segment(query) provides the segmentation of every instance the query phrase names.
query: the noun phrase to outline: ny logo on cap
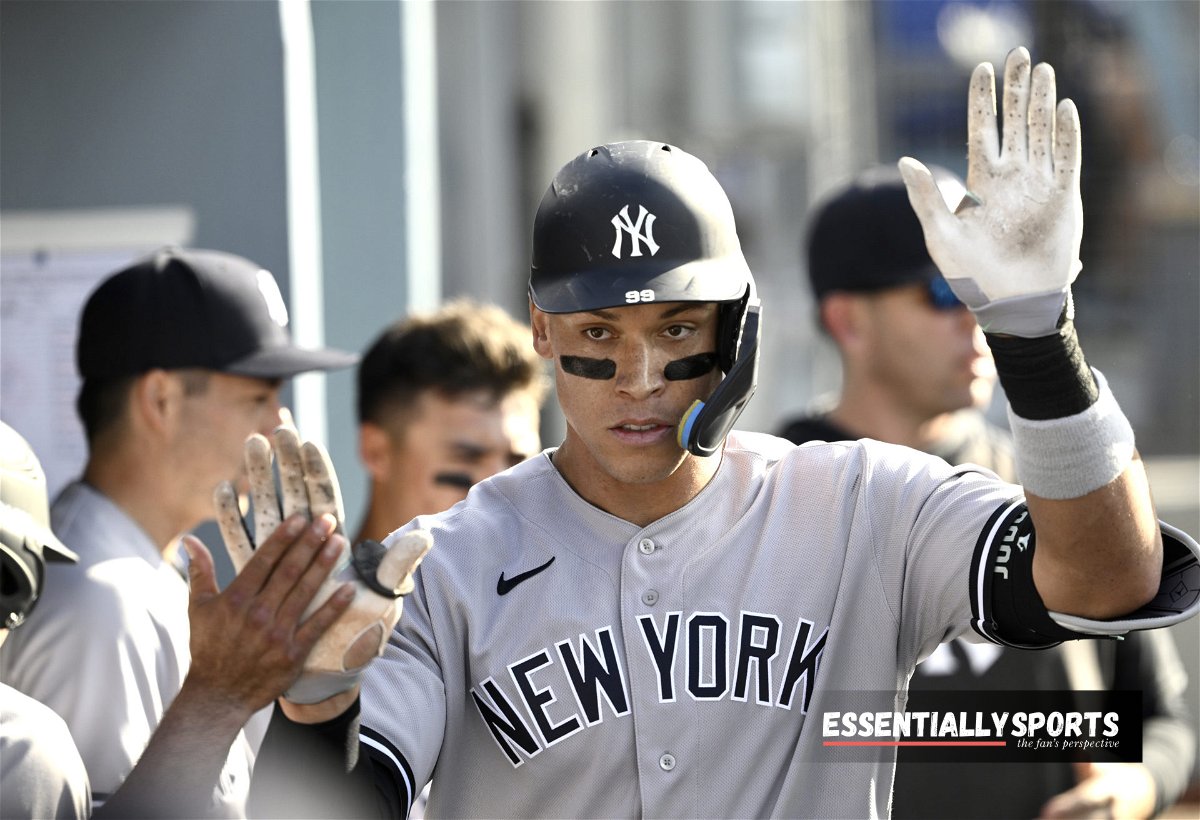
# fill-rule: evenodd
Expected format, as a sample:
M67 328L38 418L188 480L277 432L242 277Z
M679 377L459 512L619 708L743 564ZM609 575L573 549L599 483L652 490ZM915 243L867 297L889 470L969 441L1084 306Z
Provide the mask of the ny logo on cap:
M643 205L639 205L639 212L636 222L632 221L629 215L629 206L625 204L611 222L616 231L615 240L612 253L616 258L621 258L623 231L630 235L630 257L642 257L641 243L645 242L651 256L655 255L659 248L653 237L653 224L656 218L654 214L648 212Z

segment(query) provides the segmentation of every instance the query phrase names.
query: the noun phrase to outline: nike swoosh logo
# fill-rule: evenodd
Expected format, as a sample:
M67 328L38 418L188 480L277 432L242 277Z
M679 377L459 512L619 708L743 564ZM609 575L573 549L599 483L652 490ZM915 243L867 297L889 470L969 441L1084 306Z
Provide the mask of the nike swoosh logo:
M506 579L503 571L498 580L496 588L497 594L501 596L506 595L519 584L531 578L550 567L556 558L552 556L546 563L532 569Z

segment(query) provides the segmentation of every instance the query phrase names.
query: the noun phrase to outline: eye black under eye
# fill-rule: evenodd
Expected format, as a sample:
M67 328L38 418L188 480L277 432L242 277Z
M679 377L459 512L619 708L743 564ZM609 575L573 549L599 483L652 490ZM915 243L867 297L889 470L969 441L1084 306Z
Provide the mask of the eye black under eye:
M717 366L718 358L715 353L702 353L669 362L664 369L664 377L672 381L688 380L701 377L712 371Z
M465 473L455 472L442 472L435 475L434 480L435 484L459 488L464 490L468 490L473 486L473 482L470 476Z
M560 357L560 362L564 372L573 375L585 378L601 380L607 380L615 377L616 371L616 363L610 359L598 359L586 357L564 355Z

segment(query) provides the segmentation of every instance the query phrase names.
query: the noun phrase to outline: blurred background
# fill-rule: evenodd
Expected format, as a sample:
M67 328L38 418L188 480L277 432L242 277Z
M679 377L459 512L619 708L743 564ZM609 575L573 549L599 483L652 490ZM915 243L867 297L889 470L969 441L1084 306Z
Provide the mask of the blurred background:
M634 137L671 141L705 160L727 189L764 305L764 341L759 389L740 426L768 431L838 383L837 356L816 331L800 254L809 204L858 169L909 154L965 174L965 101L970 69L1021 44L1057 69L1059 94L1077 102L1083 129L1084 268L1075 288L1079 331L1091 363L1105 371L1151 465L1161 517L1195 534L1200 528L1200 10L1198 2L941 2L930 0L831 2L371 2L351 0L88 2L3 1L0 11L0 415L34 443L55 489L77 473L85 452L72 406L76 388L72 349L78 308L100 277L157 246L174 243L223 249L254 259L275 273L291 307L294 334L303 342L359 350L391 319L459 294L496 302L524 317L530 219L556 168L593 144ZM350 517L362 512L364 482L355 453L353 374L299 378L289 393L302 432L327 443L339 470ZM1200 634L1194 620L1176 631L1196 688ZM544 424L545 444L556 444L563 426L550 401Z

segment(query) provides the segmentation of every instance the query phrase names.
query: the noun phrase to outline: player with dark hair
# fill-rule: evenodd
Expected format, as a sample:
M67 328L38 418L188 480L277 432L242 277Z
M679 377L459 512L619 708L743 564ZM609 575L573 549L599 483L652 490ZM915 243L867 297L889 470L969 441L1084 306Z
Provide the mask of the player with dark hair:
M300 348L289 338L287 310L274 277L254 261L216 250L165 248L109 275L89 296L80 318L75 360L82 380L77 407L87 434L88 457L81 476L59 492L50 509L55 532L80 555L78 565L47 567L48 583L38 613L0 647L0 680L53 708L67 724L86 766L97 805L115 791L137 762L166 709L181 688L190 664L187 580L179 545L181 536L211 518L213 488L243 472L242 450L248 434L273 430L283 419L279 396L284 380L302 372L351 366L358 356L337 350ZM228 765L215 790L217 803L228 813L243 813L254 747L245 734L230 748Z
M970 463L990 469L1005 480L1016 481L1011 438L984 416L995 385L995 370L984 334L933 263L901 177L893 166L868 168L823 198L815 208L806 242L806 267L821 326L837 347L842 363L842 386L834 397L821 397L812 413L788 421L779 435L796 443L867 438L906 445L941 457L952 464ZM910 701L932 692L1105 690L1101 703L1107 712L1130 689L1142 692L1142 762L1108 761L1071 764L1069 760L988 763L971 760L920 762L921 749L899 749L892 808L895 818L926 818L1072 816L1075 811L1107 808L1113 816L1130 819L1155 816L1183 794L1196 755L1186 696L1187 676L1171 635L1163 630L1128 633L1121 641L1075 641L1034 653L958 638L942 644L916 668L909 685ZM958 207L966 189L950 171L932 168L948 207Z
M992 399L997 372L982 331L930 258L920 226L896 166L874 166L819 200L809 221L805 247L805 266L817 313L817 324L834 344L841 360L841 383L836 395L819 396L808 413L785 422L779 435L798 444L815 439L833 441L865 437L925 450L954 464L968 462L984 466L1006 480L1017 480L1009 433L988 422L984 414ZM949 207L957 207L966 190L961 180L946 169L931 168Z
M350 666L280 700L256 765L251 804L256 814L400 817L430 777L429 815L507 817L865 817L887 815L895 750L880 747L860 757L824 746L821 713L841 708L846 691L884 696L883 708L900 710L912 667L940 642L971 630L994 642L1037 648L1081 636L1164 626L1196 613L1195 593L1171 600L1170 587L1197 588L1197 545L1189 537L1155 521L1146 478L1127 423L1104 381L1085 366L1066 311L1079 245L1078 124L1069 101L1057 107L1052 71L1019 48L1005 66L1004 152L996 132L992 66L977 69L970 92L970 186L976 206L955 214L947 210L927 169L909 158L900 164L932 254L961 298L982 318L1013 408L1018 469L1026 488L904 448L869 441L806 445L730 429L755 387L760 305L725 193L701 161L670 144L635 141L598 146L573 159L554 178L535 216L530 291L534 347L555 366L556 393L568 426L562 444L474 487L465 502L440 515L417 518L385 542L396 550L413 528L428 528L437 544L415 573L402 620L373 664ZM269 488L268 452L260 443L247 451L253 473ZM224 534L236 552L250 549L233 506Z
M378 541L417 516L443 511L462 499L474 484L540 451L539 414L546 387L541 362L529 345L529 330L498 307L458 299L429 314L411 315L388 326L368 347L357 371L359 455L371 478L367 511L355 541L370 539Z

